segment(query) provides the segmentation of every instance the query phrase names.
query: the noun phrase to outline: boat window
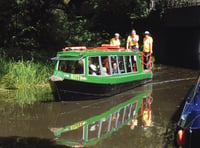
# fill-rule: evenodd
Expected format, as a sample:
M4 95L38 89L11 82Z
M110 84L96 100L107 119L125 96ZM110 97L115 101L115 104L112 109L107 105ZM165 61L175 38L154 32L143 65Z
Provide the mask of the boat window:
M137 63L136 56L134 54L132 57L131 55L132 65L133 69L132 67L134 73L135 72L137 71L137 65L136 61Z
M64 72L74 74L84 74L84 60L82 59L80 60L63 60L59 61L58 68L59 71L63 71Z
M125 62L127 73L134 72L138 71L137 70L137 63L136 56L134 55L132 56L125 56Z
M120 73L125 73L125 67L124 63L123 56L119 56L118 59L119 65Z
M92 76L99 75L100 74L99 57L89 57L88 60L88 71L89 75L94 75Z
M101 62L102 66L101 75L106 76L106 75L110 75L110 70L111 72L109 64L109 57L107 56L102 56L101 58Z
M112 70L112 74L119 74L120 73L119 69L119 65L118 58L117 56L111 56Z
M132 66L131 68L132 63L131 60L131 56L125 56L125 61L127 72L128 73L132 72Z

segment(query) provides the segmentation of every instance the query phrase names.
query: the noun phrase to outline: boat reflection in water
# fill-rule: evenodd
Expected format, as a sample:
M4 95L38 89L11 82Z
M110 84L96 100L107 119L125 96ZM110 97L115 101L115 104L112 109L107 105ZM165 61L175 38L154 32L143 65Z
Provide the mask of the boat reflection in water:
M50 128L56 138L57 143L69 146L76 147L82 147L92 145L94 145L101 140L106 138L114 132L116 132L121 128L124 126L130 126L130 129L134 129L135 126L139 125L140 121L144 125L142 126L147 127L152 125L151 112L151 104L152 100L151 93L151 89L149 89L142 92L136 94L131 99L131 97L127 100L119 104L100 114L92 117L88 119L80 121L71 125L66 126L62 128Z

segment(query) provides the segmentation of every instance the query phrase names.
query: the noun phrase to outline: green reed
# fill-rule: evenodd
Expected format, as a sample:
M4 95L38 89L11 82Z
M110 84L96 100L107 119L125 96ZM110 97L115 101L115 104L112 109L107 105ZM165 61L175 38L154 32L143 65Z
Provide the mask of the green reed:
M42 86L40 87L48 86L48 79L53 72L53 65L48 62L44 64L45 63L34 62L33 60L27 61L21 60L15 61L12 59L7 59L3 56L0 56L0 63L1 67L0 74L1 78L0 79L1 83L1 87L8 88L18 88L29 87Z

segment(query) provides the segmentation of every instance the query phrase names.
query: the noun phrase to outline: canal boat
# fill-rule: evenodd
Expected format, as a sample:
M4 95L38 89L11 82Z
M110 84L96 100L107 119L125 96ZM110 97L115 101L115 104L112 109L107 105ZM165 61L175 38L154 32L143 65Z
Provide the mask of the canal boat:
M100 114L78 122L74 123L74 124L59 128L50 128L50 131L54 134L57 145L58 144L64 145L72 147L87 147L93 145L95 145L100 141L112 135L112 133L116 132L120 129L125 126L130 126L131 131L132 129L133 131L134 127L138 126L138 119L140 118L142 121L142 125L146 127L152 126L151 125L152 121L151 116L151 104L152 102L151 91L146 91L141 93L137 94L133 97L119 104Z
M140 85L144 84L152 80L151 62L145 64L149 66L149 68L144 70L144 66L142 53L137 53L132 51L128 51L123 48L112 46L102 45L101 47L91 48L87 48L83 46L79 47L67 47L62 51L58 52L56 57L52 58L56 63L54 71L54 74L50 77L50 81L54 96L59 100L64 100L73 95L99 97L111 96L122 92Z
M199 76L196 84L189 92L189 94L186 99L186 100L182 113L178 122L177 138L177 142L178 146L180 146L184 148L195 148L199 147L200 143L199 139L200 135L200 76Z

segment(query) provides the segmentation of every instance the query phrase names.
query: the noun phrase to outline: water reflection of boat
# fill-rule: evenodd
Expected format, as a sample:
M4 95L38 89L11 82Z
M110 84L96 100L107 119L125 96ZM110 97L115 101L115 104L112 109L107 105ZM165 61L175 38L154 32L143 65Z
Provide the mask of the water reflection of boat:
M189 148L192 148L199 147L200 143L199 139L200 135L200 77L199 75L196 86L192 88L192 89L186 99L186 100L181 116L178 122L178 127L179 129L177 133L177 142L178 146Z
M151 62L147 63L150 69L143 70L143 58L139 53L126 51L122 48L106 47L107 48L102 47L86 49L86 47L66 47L67 51L58 52L56 57L52 59L57 61L55 68L54 73L52 77L50 77L50 81L54 95L60 100L68 98L69 94L77 95L98 97L107 96L111 96L140 85L148 82L152 79Z
M138 123L138 118L141 117L141 121L142 121L144 126L150 126L151 124L151 104L152 100L151 95L151 91L146 91L138 94L130 99L123 102L98 115L92 117L86 120L83 120L75 123L71 125L66 126L62 128L50 128L50 129L54 134L56 136L56 140L58 144L61 144L74 147L82 147L92 145L94 145L101 140L108 137L110 135L114 132L119 130L121 128L126 125L129 125L131 129L134 129L135 125L136 127Z

